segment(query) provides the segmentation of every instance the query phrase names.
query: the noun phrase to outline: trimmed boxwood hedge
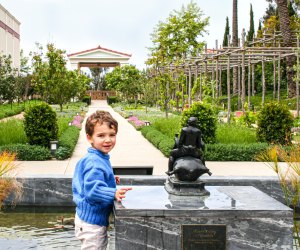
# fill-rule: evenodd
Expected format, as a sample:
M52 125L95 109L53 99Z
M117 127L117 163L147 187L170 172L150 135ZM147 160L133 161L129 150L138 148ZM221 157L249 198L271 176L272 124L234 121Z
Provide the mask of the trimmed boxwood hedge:
M5 145L0 147L0 153L4 151L7 151L13 153L13 152L17 154L16 156L17 160L24 161L39 161L48 160L52 158L49 148L41 147L43 146L24 144L8 144L10 145Z
M206 144L205 155L205 160L208 161L255 161L255 156L260 152L268 148L268 143L254 143L252 144ZM168 158L170 153L174 145L174 141L157 130L153 127L149 126L144 126L141 130L144 137L148 140L156 147Z
M70 126L64 131L59 139L59 147L56 152L55 155L56 158L60 160L63 160L69 158L72 154L77 143L80 131L80 130L78 127L74 126Z
M107 103L110 105L114 103L116 103L120 101L118 97L116 96L108 96L107 99Z
M173 148L174 142L174 141L154 128L154 127L149 126L145 126L143 127L142 127L141 131L144 137L149 141L156 147L166 156L168 157L172 148Z
M208 161L255 161L255 156L260 152L268 148L268 144L266 143L255 143L251 144L208 144L206 145L205 156L205 160Z
M4 145L0 147L0 152L7 151L13 153L15 151L17 160L24 161L41 161L53 159L51 154L50 149L42 146L25 144L10 144L8 145ZM63 160L69 158L72 154L77 143L79 135L80 129L75 126L71 126L67 128L59 139L59 147L56 152L55 157L59 160Z

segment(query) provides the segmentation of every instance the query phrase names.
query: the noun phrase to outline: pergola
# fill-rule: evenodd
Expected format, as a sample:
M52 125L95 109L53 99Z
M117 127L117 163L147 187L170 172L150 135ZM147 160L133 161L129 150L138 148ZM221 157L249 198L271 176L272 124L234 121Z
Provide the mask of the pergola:
M98 47L78 52L70 54L67 55L71 65L71 68L80 70L81 67L113 67L120 66L128 64L129 59L131 58L131 54L129 54L105 48L104 48L99 45Z
M192 81L198 79L200 80L199 96L201 101L202 93L202 81L203 76L208 77L216 82L213 90L213 94L216 98L222 94L221 84L222 80L222 71L227 72L227 95L229 97L231 92L230 88L231 84L231 69L236 68L238 75L238 91L241 95L242 108L244 107L246 92L248 97L248 105L250 108L250 97L254 91L254 67L259 64L262 66L262 102L264 102L264 97L266 89L265 66L265 62L272 62L273 66L273 76L274 96L280 101L281 65L282 59L289 56L293 56L297 57L297 75L296 79L297 105L297 116L299 116L299 49L299 37L294 33L291 47L283 47L283 40L281 34L277 33L272 35L263 34L263 38L257 39L247 45L245 42L245 33L243 30L242 37L242 47L236 47L229 46L218 49L217 40L216 42L216 49L210 50L205 49L204 53L200 54L195 57L186 58L181 65L176 64L171 64L161 70L168 70L173 72L173 78L176 77L176 73L181 67L186 74L189 103L191 105L191 97ZM230 115L230 97L228 99L228 119Z

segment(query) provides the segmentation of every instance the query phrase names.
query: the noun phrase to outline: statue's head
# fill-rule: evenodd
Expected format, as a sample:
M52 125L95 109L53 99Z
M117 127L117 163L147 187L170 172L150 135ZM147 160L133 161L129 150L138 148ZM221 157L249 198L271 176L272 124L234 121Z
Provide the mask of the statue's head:
M197 125L197 118L195 117L190 117L188 120L188 124L189 126L193 126L196 127Z

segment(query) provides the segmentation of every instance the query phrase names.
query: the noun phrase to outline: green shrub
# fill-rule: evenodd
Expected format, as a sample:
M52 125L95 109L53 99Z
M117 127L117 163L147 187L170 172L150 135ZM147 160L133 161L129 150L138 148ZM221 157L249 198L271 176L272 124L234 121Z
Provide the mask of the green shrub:
M167 157L169 157L170 153L173 148L174 144L174 140L168 138L164 138L159 144L159 150Z
M58 129L57 121L57 117L55 112L47 103L42 103L31 107L25 112L24 118L24 128L29 144L34 145L40 145L48 148L50 140L54 140L57 139Z
M293 118L289 110L285 105L275 102L271 102L264 105L264 106L258 115L258 126L256 134L258 141L263 142L286 145L291 143L292 136L291 129L293 125Z
M172 148L173 148L174 142L175 141L171 139L167 136L163 134L159 131L157 130L153 127L149 126L150 127L144 126L146 127L142 127L141 131L145 138L149 141L156 147L166 156L168 157Z
M240 117L236 117L235 120L237 124L243 125L249 127L253 126L251 125L254 124L256 123L257 116L256 118L256 113L255 113L251 111L245 111Z
M152 131L153 129L153 127L151 126L143 126L140 131L141 131L142 135L146 138L148 138L146 136L148 132Z
M77 143L80 131L76 126L70 126L64 131L59 139L59 147L56 153L55 157L56 157L61 160L69 158L72 154ZM62 149L59 148L63 147L62 148Z
M164 135L160 133L156 133L151 139L152 144L156 147L159 148L159 146L160 142L164 140L166 137L165 135L164 137Z
M202 138L205 143L215 143L216 141L216 118L210 105L198 102L196 102L192 104L190 108L185 110L182 112L181 125L183 127L187 126L187 122L190 117L195 117L198 119L199 127L202 133Z
M81 101L86 103L88 105L92 104L91 103L91 97L87 95L83 97Z
M256 155L264 150L268 147L268 144L264 143L253 143L251 144L208 144L206 145L205 154L205 160L208 161L255 161L255 159Z
M108 96L107 99L107 103L110 105L114 103L116 103L120 101L118 97L116 96Z
M63 160L66 159L71 156L72 152L70 148L61 146L56 150L55 154L55 158L59 160Z
M153 129L146 134L146 139L148 139L154 146L158 147L158 145L161 139L162 135L162 133L161 133L157 130L153 128ZM159 140L156 139L159 138Z
M5 145L0 147L0 152L7 151L12 153L13 152L17 154L17 160L24 161L39 161L48 160L52 158L50 150L48 148L36 145L22 144L11 144L9 145Z
M24 130L24 126L22 121L18 119L10 119L5 122L0 122L0 145L3 145L20 143L26 144L27 140Z

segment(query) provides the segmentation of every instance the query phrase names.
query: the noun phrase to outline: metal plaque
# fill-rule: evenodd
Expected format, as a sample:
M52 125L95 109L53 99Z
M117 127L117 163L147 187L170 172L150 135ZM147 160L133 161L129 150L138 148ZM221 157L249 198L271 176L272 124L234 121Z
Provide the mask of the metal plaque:
M204 225L182 225L181 228L182 235L181 238L181 249L184 250L226 250L226 225Z

